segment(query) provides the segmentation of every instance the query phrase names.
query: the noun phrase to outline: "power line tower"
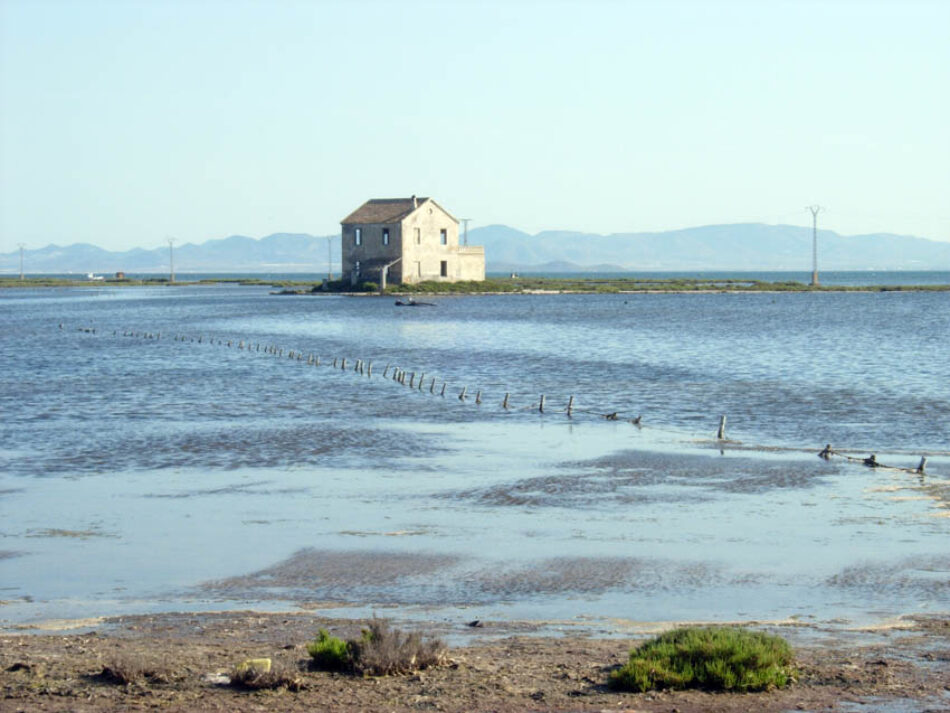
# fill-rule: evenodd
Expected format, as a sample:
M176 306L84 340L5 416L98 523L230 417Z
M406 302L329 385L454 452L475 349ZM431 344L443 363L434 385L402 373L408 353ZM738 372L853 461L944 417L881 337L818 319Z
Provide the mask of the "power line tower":
M468 231L468 224L473 219L467 218L460 219L464 225L463 240L463 246L468 246L468 237L467 239Z
M19 278L21 281L24 280L24 270L23 265L24 255L24 251L25 243L17 243L19 250L19 268L20 266L19 274Z
M811 286L815 287L819 285L817 254L817 217L819 212L821 212L822 207L818 205L813 205L806 208L812 213L813 221L813 268L811 282Z
M173 257L173 246L176 238L171 237L167 237L166 240L169 245L170 274L170 283L175 283L175 277Z

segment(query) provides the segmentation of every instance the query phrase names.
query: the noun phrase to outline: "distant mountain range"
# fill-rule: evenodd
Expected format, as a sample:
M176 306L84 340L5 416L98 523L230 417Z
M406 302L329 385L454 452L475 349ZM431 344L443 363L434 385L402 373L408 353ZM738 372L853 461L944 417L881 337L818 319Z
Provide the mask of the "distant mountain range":
M748 270L811 271L812 229L786 225L732 224L689 228L675 231L602 235L567 231L544 231L533 236L504 225L491 225L469 230L469 244L485 246L488 272L530 271L559 272ZM340 236L317 236L295 233L278 233L259 239L237 236L174 247L175 273L256 273L327 272L328 239L332 245L333 270L339 272ZM819 267L823 270L950 270L950 243L884 233L846 237L825 229L819 232ZM168 273L169 247L112 252L87 244L71 244L23 251L25 273ZM16 274L19 270L19 251L0 254L0 274Z

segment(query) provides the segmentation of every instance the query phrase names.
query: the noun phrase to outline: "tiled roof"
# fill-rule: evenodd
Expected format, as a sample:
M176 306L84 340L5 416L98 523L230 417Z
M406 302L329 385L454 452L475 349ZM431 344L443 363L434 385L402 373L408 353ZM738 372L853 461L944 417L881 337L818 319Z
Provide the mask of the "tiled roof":
M423 197L415 197L416 207L413 203L413 197L408 198L382 199L372 199L367 201L356 210L341 221L342 224L370 223L388 223L397 222L413 212L417 206L421 206L429 198Z

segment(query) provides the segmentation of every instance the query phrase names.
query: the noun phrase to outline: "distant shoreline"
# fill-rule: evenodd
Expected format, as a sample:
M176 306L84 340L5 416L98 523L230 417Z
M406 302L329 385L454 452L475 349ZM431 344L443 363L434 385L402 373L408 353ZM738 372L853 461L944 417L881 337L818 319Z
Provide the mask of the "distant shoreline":
M441 296L510 294L548 295L555 294L677 294L826 292L950 292L950 284L811 285L795 281L776 282L738 277L724 278L612 278L536 277L532 276L497 278L490 278L483 282L438 283L426 282L413 285L393 285L380 295L375 283L364 283L355 291L340 281L330 283L326 290L321 282L312 280L270 279L249 276L243 277L169 281L165 277L147 278L91 280L54 277L0 277L0 289L139 287L178 287L229 284L280 289L279 295L411 296L416 295Z

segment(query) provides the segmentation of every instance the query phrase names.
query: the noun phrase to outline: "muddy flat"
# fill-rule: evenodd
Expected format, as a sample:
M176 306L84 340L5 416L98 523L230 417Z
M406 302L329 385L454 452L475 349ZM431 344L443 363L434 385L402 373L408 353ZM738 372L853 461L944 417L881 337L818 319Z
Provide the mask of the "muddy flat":
M795 633L798 677L788 689L753 694L697 692L617 693L605 687L608 673L623 662L636 639L533 636L529 627L488 622L472 628L465 623L419 625L418 630L447 638L451 644L443 666L403 676L365 677L311 670L305 645L321 626L344 638L358 635L366 620L326 619L305 614L226 613L120 617L100 620L90 632L64 635L26 632L0 637L0 708L4 711L114 711L158 709L169 711L563 711L636 711L693 713L719 711L950 711L950 618L909 618L887 633L856 632L823 639ZM294 684L276 689L248 691L229 686L227 676L242 660L265 657ZM117 682L110 671L127 672L130 682Z

